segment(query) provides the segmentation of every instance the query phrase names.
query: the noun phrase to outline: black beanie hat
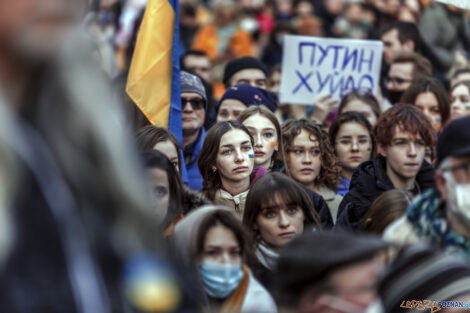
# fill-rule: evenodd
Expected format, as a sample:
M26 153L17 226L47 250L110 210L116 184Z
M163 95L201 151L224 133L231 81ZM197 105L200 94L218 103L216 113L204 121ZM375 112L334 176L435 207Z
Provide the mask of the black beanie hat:
M258 59L250 56L245 57L237 58L227 63L225 67L223 78L223 83L227 88L228 82L233 75L238 72L245 69L258 69L264 72L267 77L268 73L266 66Z

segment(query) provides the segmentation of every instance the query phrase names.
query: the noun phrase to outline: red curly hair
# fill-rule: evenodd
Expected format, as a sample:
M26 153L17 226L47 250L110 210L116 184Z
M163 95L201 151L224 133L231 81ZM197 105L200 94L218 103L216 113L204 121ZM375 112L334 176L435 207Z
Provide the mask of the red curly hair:
M419 134L425 143L426 146L433 147L436 141L436 135L432 124L422 111L417 106L406 104L397 104L382 114L373 129L372 133L375 141L378 146L387 147L391 145L397 125L403 131L412 134Z

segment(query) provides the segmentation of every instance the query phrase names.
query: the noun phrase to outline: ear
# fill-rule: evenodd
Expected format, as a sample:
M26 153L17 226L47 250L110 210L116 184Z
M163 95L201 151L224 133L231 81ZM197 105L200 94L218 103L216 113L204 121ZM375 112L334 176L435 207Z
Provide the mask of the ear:
M254 225L253 223L253 230L257 231L258 229L259 231L259 227L256 222Z
M382 156L387 157L387 155L386 148L383 146L379 144L377 146L378 153L379 152Z
M410 52L413 52L415 49L415 45L413 41L411 40L407 40L403 45L404 49Z
M447 198L446 180L445 179L442 171L441 170L437 170L435 176L435 178L436 186L441 195L441 198L444 200L448 199Z

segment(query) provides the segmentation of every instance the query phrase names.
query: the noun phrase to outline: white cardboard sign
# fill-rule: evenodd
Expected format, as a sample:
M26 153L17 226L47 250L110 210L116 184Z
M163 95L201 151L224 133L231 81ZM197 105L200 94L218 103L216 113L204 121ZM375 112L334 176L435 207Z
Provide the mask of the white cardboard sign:
M341 94L356 89L367 89L377 95L381 68L383 45L381 41L348 39L322 38L303 36L286 35L284 41L281 82L280 87L280 102L285 103L311 105L320 97L329 93L339 100Z

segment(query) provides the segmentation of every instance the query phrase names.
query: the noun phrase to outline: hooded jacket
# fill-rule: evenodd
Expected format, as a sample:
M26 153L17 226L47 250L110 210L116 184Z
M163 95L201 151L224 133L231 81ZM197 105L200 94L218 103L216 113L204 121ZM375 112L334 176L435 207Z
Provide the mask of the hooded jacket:
M221 210L226 210L233 211L222 206L213 206L209 205L201 208L192 212L183 220L175 226L172 239L172 245L175 252L182 263L190 271L198 271L198 265L195 257L199 227L206 217L215 212ZM255 279L250 270L249 273L249 283L241 309L241 313L260 312L273 313L278 311L272 297L264 287ZM199 279L194 289L203 290L202 284Z
M338 219L335 227L352 230L357 230L369 208L378 196L384 192L395 188L389 177L386 173L386 158L379 154L372 160L360 164L353 174L350 185L349 191L345 196L338 209ZM420 193L435 186L434 177L434 169L430 164L424 161L416 177L416 185L412 192L415 196Z

